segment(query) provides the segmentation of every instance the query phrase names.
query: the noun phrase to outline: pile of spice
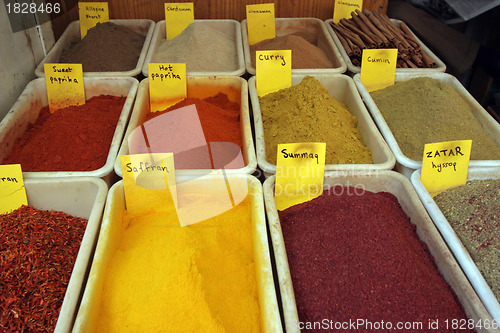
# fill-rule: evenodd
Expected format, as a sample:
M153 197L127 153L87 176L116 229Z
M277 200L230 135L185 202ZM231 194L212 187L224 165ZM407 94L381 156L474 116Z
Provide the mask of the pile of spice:
M398 322L423 324L421 328L407 330L422 332L458 332L444 326L445 320L466 320L466 316L454 293L438 270L426 245L419 240L415 227L400 206L396 197L388 192L374 193L366 190L361 196L359 190L351 187L336 186L311 201L291 207L279 213L294 290L300 322L321 322L325 319L338 323L362 320L373 323L383 322L395 329ZM388 332L392 330L375 329L360 325L355 332ZM439 329L428 327L429 323L439 321ZM339 330L337 332L352 332L350 329ZM460 330L460 332L472 332L469 330Z
M311 43L305 35L298 33L267 39L252 45L250 45L251 63L254 68L256 63L256 51L275 50L292 50L292 69L299 69L322 68L333 68L334 66L326 54L322 49Z
M437 195L434 199L437 204L476 264L479 270L489 285L497 299L500 299L500 183L500 179L476 180L469 181L464 185L449 189Z
M63 212L38 210L30 206L23 206L8 214L0 214L0 331L5 332L47 332L54 331L75 260L86 228L87 220L69 215Z
M252 233L252 221L251 200L249 196L240 204L217 216L189 226L181 227L174 209L158 212L131 213L123 212L123 229L119 246L107 267L100 301L95 304L101 304L93 331L106 333L130 331L143 332L261 332L261 318L259 306Z
M186 70L189 72L229 72L238 70L239 67L237 55L237 48L235 38L202 22L193 22L183 32L176 37L170 40L162 40L158 46L156 51L152 58L151 62L164 63L186 63Z
M281 143L310 142L326 142L326 164L372 164L372 159L370 151L363 143L360 132L357 126L357 118L351 114L344 104L334 99L323 85L313 77L308 76L303 79L300 84L265 95L259 99L264 131L266 159L270 164L276 164L277 156L277 145Z
M204 133L208 151L211 161L205 161L203 158L204 154L197 155L197 152L192 150L184 153L174 153L174 158L177 169L209 169L220 168L214 166L214 163L221 164L221 160L223 152L217 151L217 157L214 161L210 143L221 142L235 143L239 148L238 152L237 150L228 152L227 161L228 162L235 158L237 154L243 152L243 141L240 122L240 105L229 100L226 94L222 93L218 93L217 95L203 99L189 97L165 110L152 113L148 113L144 122L150 121L171 111L190 105L195 105L197 110L199 119ZM160 133L148 131L148 141L150 145L161 146L161 141L167 145L174 138L166 131ZM168 152L166 151L157 151L153 148L154 152ZM132 153L140 153L135 151Z
M500 160L500 146L485 130L474 114L470 105L459 92L446 82L437 79L426 77L420 77L398 82L391 86L372 92L371 96L383 116L395 138L403 154L411 159L418 161L422 160L424 145L428 143L472 139L471 160Z
M24 172L67 171L87 171L96 170L105 165L113 137L126 97L103 95L93 97L80 106L72 106L50 113L48 106L41 109L35 123L29 127L22 137L16 140L11 152L2 162L2 164L21 164Z
M145 36L125 26L117 25L109 21L104 23L99 23L94 27L88 30L87 35L81 40L72 44L68 49L64 50L59 60L60 63L81 63L84 72L112 72L129 71L136 68L145 40Z
M437 67L436 63L423 51L421 46L418 42L405 23L401 22L399 26L392 23L388 16L375 10L371 11L365 10L357 10L351 13L351 19L341 19L338 24L330 23L350 59L354 66L361 66L362 54L362 49L367 49L394 48L398 49L397 62L397 68L433 68Z

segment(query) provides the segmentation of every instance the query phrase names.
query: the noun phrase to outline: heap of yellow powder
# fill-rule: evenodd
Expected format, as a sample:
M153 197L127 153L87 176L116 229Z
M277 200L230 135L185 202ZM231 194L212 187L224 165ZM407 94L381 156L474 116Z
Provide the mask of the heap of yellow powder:
M364 144L357 126L357 118L351 114L345 105L332 97L321 83L313 77L308 76L304 78L300 84L268 94L263 97L259 98L264 131L266 155L266 159L269 163L276 164L277 156L277 145L281 143L316 142L326 142L326 164L372 164L372 159L370 151Z
M190 226L181 227L173 210L165 212L154 212L136 215L125 212L123 217L124 229L120 245L107 268L103 291L97 332L261 332L261 322L253 254L251 203L248 197L234 208L218 216Z

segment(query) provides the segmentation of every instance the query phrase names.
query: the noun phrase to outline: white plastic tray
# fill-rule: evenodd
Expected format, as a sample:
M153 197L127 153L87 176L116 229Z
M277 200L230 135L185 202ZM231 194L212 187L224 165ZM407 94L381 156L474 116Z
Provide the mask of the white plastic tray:
M420 240L426 243L440 272L456 294L468 317L477 323L480 318L483 323L485 319L492 323L492 319L476 294L465 276L458 266L452 255L425 210L409 180L400 174L392 171L381 170L374 172L332 172L325 175L324 189L335 185L352 186L374 192L386 191L395 194L403 210L410 218L412 223L416 225L416 231ZM285 325L287 333L299 332L298 326L299 322L284 240L274 199L274 189L275 175L264 181L264 198L276 263L284 313ZM477 332L500 332L496 329L481 329Z
M494 294L475 264L466 248L460 240L444 215L436 203L420 180L421 170L416 170L411 177L411 181L416 191L438 229L465 273L492 317L500 324L500 305ZM500 179L500 168L473 168L468 171L468 180L483 179Z
M396 170L409 178L415 170L422 168L422 161L413 160L403 154L393 134L380 111L373 100L371 96L362 83L360 79L360 74L354 75L354 81L362 98L371 114L380 131L395 155L397 161L396 166ZM430 77L447 83L453 87L468 103L471 107L473 113L493 139L500 144L500 125L470 94L454 76L446 73L417 73L396 73L395 82L406 81L413 78L422 77ZM500 167L500 160L471 160L468 167Z
M241 31L240 24L238 21L225 19L202 19L193 21L196 24L201 24L224 33L234 38L235 40L235 57L237 58L238 66L234 70L230 71L210 72L206 71L194 72L187 72L188 75L195 76L242 76L245 72L244 55L243 55ZM154 32L150 48L147 54L146 59L142 68L142 72L145 77L148 77L148 66L158 47L161 41L166 39L166 33L165 20L157 22Z
M225 169L224 172L229 173L242 173L251 174L257 169L257 163L251 128L248 99L248 86L246 81L239 77L188 77L187 83L188 97L196 97L201 99L213 96L220 92L226 93L231 101L239 102L241 111L240 116L240 123L244 149L243 154L245 161L245 167L238 169ZM131 118L116 160L114 166L115 173L122 178L122 173L120 161L120 156L129 154L128 141L128 137L133 130L143 123L150 109L149 104L149 79L145 79L141 81L137 95L137 99L132 112ZM197 175L218 172L222 172L222 170L189 169L182 169L175 172L182 175ZM239 95L230 94L229 88L237 91Z
M99 301L105 270L119 242L121 232L122 214L126 207L123 189L123 182L119 180L110 190L103 218L103 223L99 237L94 260L91 269L88 281L74 327L73 332L91 332L100 309ZM282 326L278 306L271 265L266 227L264 206L261 183L254 177L249 175L228 175L229 184L241 182L247 189L252 198L252 213L255 265L262 324L263 332L282 332ZM187 197L194 198L193 193L203 196L210 196L214 193L212 181L223 179L217 175L211 175L205 177L204 182L195 181L193 184L189 178L176 176L178 193L183 192ZM179 189L184 186L184 190Z
M108 78L84 77L86 99L103 94L127 97L121 114L117 124L105 165L97 170L87 171L62 171L40 172L23 172L23 178L65 177L70 176L90 176L103 178L108 182L113 170L113 166L129 117L136 94L138 86L138 80L129 77L117 78ZM35 122L38 117L40 111L43 107L48 105L45 78L38 78L29 83L15 104L0 123L0 162L9 154L16 139L23 136L29 124Z
M393 169L395 162L395 158L374 123L364 105L357 91L352 78L341 74L313 74L313 76L328 90L329 94L337 100L346 104L349 110L358 120L358 125L363 141L372 154L373 164L325 164L325 171L341 170L346 171ZM276 166L266 161L265 142L264 132L260 107L258 96L256 91L255 76L250 78L249 83L249 88L253 111L255 128L257 156L257 161L259 166L264 172L266 176L276 173ZM300 83L307 74L292 74L292 86Z
M136 67L133 69L128 71L112 72L84 72L82 75L92 77L134 77L140 74L151 40L154 30L155 24L152 20L140 19L117 19L111 20L109 22L129 28L145 36L145 40ZM43 60L38 66L35 71L35 75L39 77L44 77L44 63L58 63L62 53L66 49L70 47L71 43L81 40L80 25L79 21L74 21L68 25L67 29L64 32L54 46Z
M76 258L55 329L55 333L67 332L71 330L78 309L80 297L84 289L89 265L97 239L100 227L102 215L108 189L104 181L93 177L73 177L71 178L45 179L25 179L25 186L29 205L37 209L62 211L71 215L88 219L88 223Z
M330 35L327 31L324 22L316 18L276 18L275 21L276 37L290 34L296 32L315 32L317 35L317 47L323 50L334 66L333 68L309 69L292 69L292 73L301 74L344 73L348 68L337 47L333 42ZM253 67L251 62L250 47L248 40L247 22L245 18L241 24L241 31L243 38L243 49L245 57L245 61L246 71L252 75L256 75L256 69Z
M446 66L418 37L410 30L412 34L415 39L420 45L422 49L436 64L437 68L397 68L396 71L398 73L423 73L427 72L431 73L438 72L445 72ZM355 74L361 72L361 66L354 66L351 61L340 41L330 24L334 19L329 19L324 22L328 31L332 37L333 41L340 51L341 54L347 65L348 72ZM390 20L398 27L402 21L394 19Z

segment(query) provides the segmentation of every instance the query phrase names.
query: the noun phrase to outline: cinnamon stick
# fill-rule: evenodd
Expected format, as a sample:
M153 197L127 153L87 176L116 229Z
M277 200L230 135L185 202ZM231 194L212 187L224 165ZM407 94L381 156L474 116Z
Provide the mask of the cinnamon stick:
M356 9L354 13L351 13L351 16L355 16L355 14L367 25L369 29L383 41L384 45L388 46L389 44L389 40L378 30L366 16L365 14L357 9Z
M365 40L366 44L368 44L370 48L374 48L376 45L376 43L372 38L373 35L371 36L363 32L362 30L358 29L356 25L351 21L349 21L345 19L341 19L340 22L341 24L357 34L363 39Z
M352 49L347 42L344 37L339 34L337 36L342 45L346 52L349 57L351 57L355 54L354 53Z

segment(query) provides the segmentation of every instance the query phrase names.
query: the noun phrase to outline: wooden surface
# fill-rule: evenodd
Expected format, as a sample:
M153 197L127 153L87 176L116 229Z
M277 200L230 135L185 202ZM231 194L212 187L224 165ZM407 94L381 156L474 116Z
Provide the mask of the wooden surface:
M233 19L241 22L246 16L245 8L247 4L269 3L272 1L254 0L189 0L185 1L181 0L171 1L174 2L193 2L194 6L195 19ZM156 22L160 21L164 19L164 3L170 1L146 0L108 0L110 15L110 19L150 19ZM334 0L274 0L276 17L313 17L325 20L333 17ZM72 21L78 20L78 7L74 1L63 1L63 15L53 18L54 29L54 33L57 39ZM387 9L388 0L363 0L363 8L370 10L378 10L385 13ZM90 2L93 0L86 0Z

